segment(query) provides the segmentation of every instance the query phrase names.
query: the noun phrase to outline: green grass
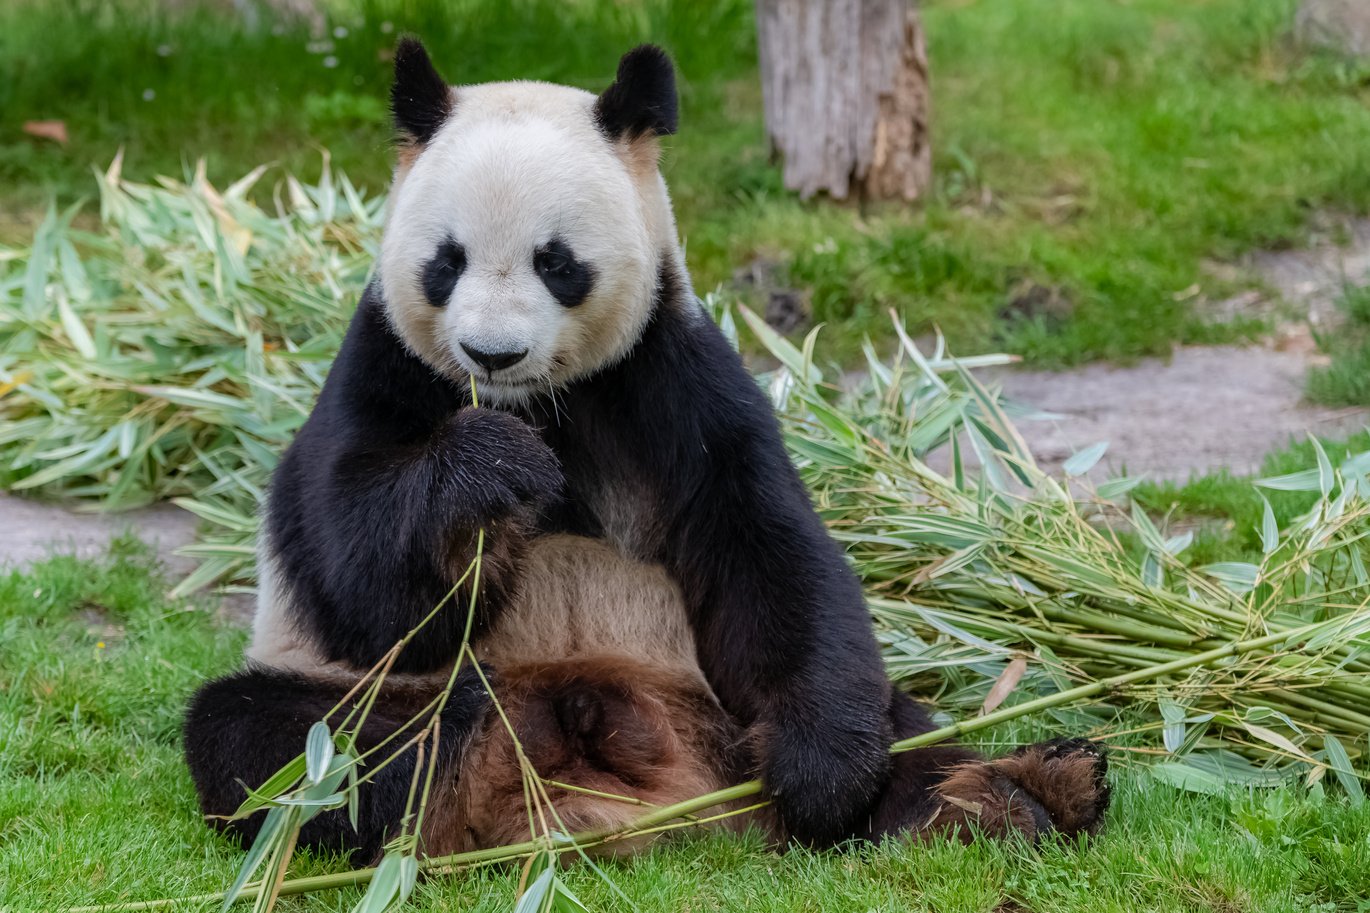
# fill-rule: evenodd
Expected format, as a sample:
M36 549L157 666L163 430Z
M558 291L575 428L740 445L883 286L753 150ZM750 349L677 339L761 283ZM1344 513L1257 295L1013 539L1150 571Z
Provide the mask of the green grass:
M182 703L201 680L237 664L244 632L216 621L205 608L166 599L164 582L138 546L122 540L103 563L57 558L0 579L0 909L54 910L71 904L130 901L221 890L230 880L242 853L201 826L178 746ZM1207 796L1187 795L1128 770L1116 775L1116 803L1108 832L1092 842L1030 850L1020 845L983 842L969 847L937 842L847 853L773 855L752 839L692 836L637 860L605 866L615 883L642 910L866 911L870 910L989 911L1316 911L1363 913L1370 890L1370 802L1356 809L1318 789ZM412 910L509 911L517 873L499 869L437 879L419 889ZM568 874L569 883L593 911L630 909L586 869ZM348 910L358 895L350 890L282 901L281 910ZM303 857L291 869L297 875L340 870L341 859ZM1029 734L998 732L1000 740Z
M220 184L267 159L306 176L317 173L322 147L359 182L378 189L391 167L382 106L388 78L384 54L401 28L422 33L450 78L464 82L522 75L602 88L618 54L638 40L659 40L675 53L683 74L683 127L665 163L700 288L712 288L758 257L774 264L781 281L809 293L816 318L831 322L841 352L852 355L863 333L886 334L885 309L895 307L915 326L941 325L960 352L1005 347L1046 365L1164 353L1173 343L1243 339L1262 331L1257 320L1218 325L1205 316L1203 300L1232 290L1201 268L1206 258L1227 259L1254 247L1299 243L1311 210L1366 210L1370 196L1370 71L1337 58L1302 52L1288 38L1294 0L1058 0L1048 11L1034 0L935 0L924 7L932 60L937 181L926 205L855 208L801 202L782 191L762 130L750 1L686 2L346 0L329 6L346 34L315 45L298 28L245 30L209 12L169 16L147 2L10 0L0 11L0 196L26 212L51 191L66 199L93 192L88 170L125 146L127 174L178 173L201 155ZM19 123L33 118L65 118L73 138L68 148L20 136Z
M1335 406L1360 406L1370 404L1370 287L1347 287L1340 302L1345 322L1337 326L1319 341L1331 359L1329 365L1311 368L1307 381L1309 397L1315 401Z

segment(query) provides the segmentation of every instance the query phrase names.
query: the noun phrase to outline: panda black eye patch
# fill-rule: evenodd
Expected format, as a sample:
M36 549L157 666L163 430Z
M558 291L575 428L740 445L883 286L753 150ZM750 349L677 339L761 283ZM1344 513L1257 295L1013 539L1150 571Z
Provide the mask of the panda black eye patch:
M582 303L591 290L595 276L592 267L576 258L569 246L559 239L553 239L535 251L533 261L536 272L556 300L565 307L574 307Z
M424 293L429 302L436 307L444 307L448 302L458 280L466 268L467 262L465 248L454 240L449 238L440 244L435 254L423 267L421 280Z

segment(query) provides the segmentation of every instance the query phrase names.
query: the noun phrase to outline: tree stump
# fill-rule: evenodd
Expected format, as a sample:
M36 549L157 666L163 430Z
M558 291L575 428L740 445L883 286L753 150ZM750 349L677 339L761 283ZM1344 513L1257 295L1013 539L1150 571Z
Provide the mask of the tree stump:
M1306 43L1325 47L1356 57L1370 57L1370 4L1363 0L1303 0L1296 13L1295 26L1297 36Z
M842 200L854 192L862 198L916 200L931 184L928 71L924 33L912 0L757 0L758 41L766 126L773 150L783 157L784 185L807 199L820 191Z

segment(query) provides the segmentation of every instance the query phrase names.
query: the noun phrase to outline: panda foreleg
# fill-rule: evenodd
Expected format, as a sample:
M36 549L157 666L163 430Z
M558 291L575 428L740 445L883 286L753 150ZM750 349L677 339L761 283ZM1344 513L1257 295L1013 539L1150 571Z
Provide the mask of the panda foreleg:
M261 827L264 811L231 823L221 818L233 814L246 797L245 785L256 788L303 750L308 729L332 709L351 687L344 681L326 681L262 667L251 667L203 685L191 700L184 726L184 748L203 814L214 828L251 841ZM360 787L357 829L353 830L345 808L323 812L305 825L299 839L300 846L359 850L364 858L374 857L399 829L418 752L411 747ZM438 776L454 783L461 755L472 734L484 723L490 701L473 669L460 673L443 714L439 741ZM387 685L359 734L358 749L364 753L401 728L436 695L436 689ZM370 759L374 765L407 740L403 734ZM406 731L413 736L425 724L422 718Z
M317 580L329 598L299 601L328 657L368 668L434 608L466 572L483 540L478 621L488 620L513 588L519 555L538 506L556 496L563 482L557 460L531 427L513 415L486 408L463 407L423 441L385 448L361 447L344 450L333 459L331 469L305 498L294 498L310 518L306 535L323 537L322 562L312 563L309 551L284 540L277 545L293 580ZM397 661L396 669L425 672L452 660L460 643L467 613L455 610L442 612L424 628ZM273 505L286 503L289 496L273 490ZM464 592L456 604L465 605Z
M812 509L776 438L768 436L736 459L737 468L695 497L685 517L673 562L692 609L701 667L724 708L750 730L756 755L756 767L788 835L805 845L828 846L851 837L880 793L890 769L889 684L858 583ZM765 414L752 421L755 428L774 421Z
M999 759L987 760L962 745L939 745L897 753L891 778L872 813L867 832L858 835L875 841L905 833L920 834L949 833L966 842L978 834L1002 838L1017 834L1034 843L1054 831L1069 836L1098 830L1108 804L1107 763L1103 748L1085 739L1060 739L1025 747ZM934 729L926 710L900 691L892 698L891 711L896 739L907 738Z

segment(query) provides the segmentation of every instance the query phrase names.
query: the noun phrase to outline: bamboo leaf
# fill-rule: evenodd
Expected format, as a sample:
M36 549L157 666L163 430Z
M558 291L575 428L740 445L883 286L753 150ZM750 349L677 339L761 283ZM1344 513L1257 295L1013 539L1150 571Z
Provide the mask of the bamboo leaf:
M395 905L399 895L401 884L405 874L400 855L394 852L388 852L378 866L363 896L353 908L352 913L384 913Z
M552 897L552 882L554 869L548 867L531 883L519 899L513 913L543 913L547 908Z
M1141 579L1148 588L1158 589L1164 585L1164 573L1162 565L1155 552L1148 552L1143 561Z
M903 322L899 317L897 312L891 309L889 314L892 324L900 343L902 352L910 358L922 373L924 378L938 389L945 391L949 389L936 370L924 356L913 341L907 334Z
M1314 449L1318 465L1318 487L1324 497L1330 496L1335 483L1335 475L1329 459L1321 443L1316 436L1310 434L1309 439Z
M797 377L814 384L821 379L821 373L810 363L806 363L803 353L770 327L766 322L745 306L739 306L738 311L761 344Z
M162 385L139 385L131 388L135 391L151 397L159 398L175 404L210 409L246 410L247 406L243 401L207 390L188 388L179 388Z
M317 785L324 779L334 755L334 746L332 734L327 723L320 721L313 724L307 734L305 754L307 780L312 784Z
M1286 737L1274 731L1244 720L1241 725L1252 735L1259 739L1272 745L1294 757L1312 760L1308 754Z
M1253 483L1258 486L1274 490L1293 491L1318 491L1320 486L1320 472L1316 469L1295 472L1284 475L1260 479Z
M233 882L227 890L221 910L226 911L233 905L247 883L261 866L268 852L274 848L283 834L283 826L286 822L285 809L272 808L267 814Z
M1158 708L1164 721L1163 732L1163 741L1167 751L1173 754L1178 754L1185 741L1187 711L1173 700L1168 694L1162 693L1158 699Z
M1015 689L1027 670L1027 659L1021 655L1017 655L1011 660L997 679L981 706L980 714L987 714L999 707Z
M1076 477L1085 475L1094 467L1105 454L1109 445L1107 441L1101 441L1075 453L1062 464L1063 471L1069 476Z
M1331 733L1324 735L1324 750L1328 764L1332 769L1353 807L1359 807L1365 800L1364 789L1352 766L1349 756L1341 742Z
M57 302L61 322L69 340L78 353L86 359L95 360L97 356L97 351L93 340L88 330L72 309L65 295L58 295Z
M344 792L347 798L347 813L350 825L354 833L358 830L359 807L358 770L358 757L353 749L349 748L345 753L350 763L347 769L347 777L348 785Z
M1261 529L1262 547L1264 553L1268 555L1273 552L1279 547L1280 541L1279 527L1269 500L1262 495L1261 499L1263 504L1263 516Z
M1226 791L1228 785L1226 781L1210 772L1202 770L1184 761L1168 761L1153 765L1147 769L1151 777L1161 782L1186 791L1212 795L1221 795Z
M1243 593L1248 592L1255 587L1260 578L1260 568L1253 564L1242 562L1220 562L1204 566L1201 570L1215 578L1226 587L1236 593Z
M1193 542L1195 534L1191 531L1187 531L1183 533L1173 536L1166 540L1163 546L1164 552L1171 556L1178 556L1187 549Z
M283 766L258 788L250 791L248 796L233 815L234 819L243 817L267 806L267 799L272 799L285 794L295 786L306 774L306 759L302 753Z
M588 913L588 909L559 877L554 882L555 899L553 909L559 913Z
M398 895L398 900L400 904L404 903L412 893L417 883L418 869L418 861L415 856L406 854L400 857L401 874Z
M1270 719L1275 719L1281 722L1298 735L1303 736L1303 729L1290 717L1286 714L1266 706L1256 706L1247 709L1243 715L1244 720L1250 722L1264 721Z
M1154 525L1141 505L1134 502L1131 511L1131 517L1133 525L1145 544L1154 551L1160 552L1164 551L1164 542L1159 531Z
M25 270L25 284L23 298L23 313L30 320L37 319L45 310L47 299L46 290L51 252L55 245L54 236L57 231L57 214L54 206L49 205L44 217L35 232L33 240L28 252L28 259Z
M1145 480L1146 476L1136 476L1134 477L1122 477L1104 482L1099 484L1096 489L1100 497L1106 500L1115 500L1130 492Z

